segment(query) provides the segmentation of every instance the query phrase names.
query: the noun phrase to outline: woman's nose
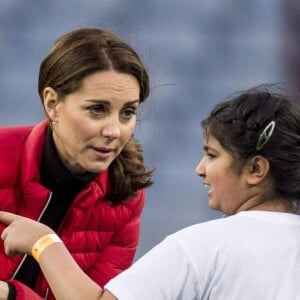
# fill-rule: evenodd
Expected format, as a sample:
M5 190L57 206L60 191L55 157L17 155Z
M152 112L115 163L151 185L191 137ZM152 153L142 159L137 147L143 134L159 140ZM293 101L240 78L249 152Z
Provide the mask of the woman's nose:
M109 138L119 138L121 133L120 127L118 122L114 121L107 124L102 128L102 135Z

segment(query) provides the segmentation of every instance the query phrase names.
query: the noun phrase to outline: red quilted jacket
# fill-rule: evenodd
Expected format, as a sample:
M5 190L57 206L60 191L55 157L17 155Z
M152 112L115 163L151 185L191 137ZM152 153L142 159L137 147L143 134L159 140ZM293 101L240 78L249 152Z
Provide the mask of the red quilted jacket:
M136 250L139 236L140 218L145 199L144 191L139 191L138 196L130 201L113 207L109 205L105 198L108 187L108 174L106 170L101 174L83 190L75 198L60 227L58 233L74 258L83 270L96 282L101 286L122 271L131 265ZM38 221L51 196L51 192L39 183L39 169L45 138L47 122L45 121L35 126L27 126L0 128L0 210L8 211L34 219ZM8 257L4 254L3 241L0 240L0 279L13 283L17 290L17 300L54 299L45 278L40 274L34 291L14 279L14 274L18 267L22 263L23 255ZM4 225L0 224L0 235Z

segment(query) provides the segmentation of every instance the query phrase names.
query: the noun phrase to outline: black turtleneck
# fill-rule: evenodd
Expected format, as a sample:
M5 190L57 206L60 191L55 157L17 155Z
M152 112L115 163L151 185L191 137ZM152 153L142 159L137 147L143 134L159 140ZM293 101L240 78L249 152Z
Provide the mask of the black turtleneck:
M55 231L57 231L67 211L75 197L83 188L97 176L97 174L91 173L86 173L82 175L77 175L72 173L65 167L60 159L55 146L52 135L52 131L50 127L48 127L45 145L40 169L41 179L41 184L43 185L52 191L51 199L48 206L45 211L40 220L40 222L45 224L52 228ZM34 288L40 270L39 266L31 256L27 256L20 269L14 279L18 280L30 287ZM16 298L10 298L7 300L12 300Z
M47 131L47 136L41 167L41 183L52 191L51 201L46 211L42 217L41 222L50 226L53 230L57 230L65 214L76 195L90 182L95 178L97 174L91 173L87 173L80 175L73 174L64 166L59 157L55 147L50 126Z

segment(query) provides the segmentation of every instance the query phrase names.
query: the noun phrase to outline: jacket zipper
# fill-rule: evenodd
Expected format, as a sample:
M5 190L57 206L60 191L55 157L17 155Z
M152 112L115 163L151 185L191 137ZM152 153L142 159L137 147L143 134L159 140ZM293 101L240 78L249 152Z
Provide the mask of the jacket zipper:
M48 297L49 292L49 288L47 288L45 294L44 300L46 300Z
M48 199L46 204L43 209L38 219L37 218L38 223L41 219L45 211L49 205L50 202L52 197L52 192L51 192ZM13 280L21 267L24 262L24 261L28 255L29 254L25 254L18 266L11 278Z

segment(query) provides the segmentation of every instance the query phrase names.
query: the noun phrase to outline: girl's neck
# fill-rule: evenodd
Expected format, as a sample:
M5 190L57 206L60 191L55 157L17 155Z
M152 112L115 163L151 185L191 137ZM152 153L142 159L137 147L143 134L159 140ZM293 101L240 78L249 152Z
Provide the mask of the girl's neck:
M296 214L298 209L294 202L284 199L275 199L267 201L266 201L255 206L248 210L258 210L269 211L280 212L291 213Z

